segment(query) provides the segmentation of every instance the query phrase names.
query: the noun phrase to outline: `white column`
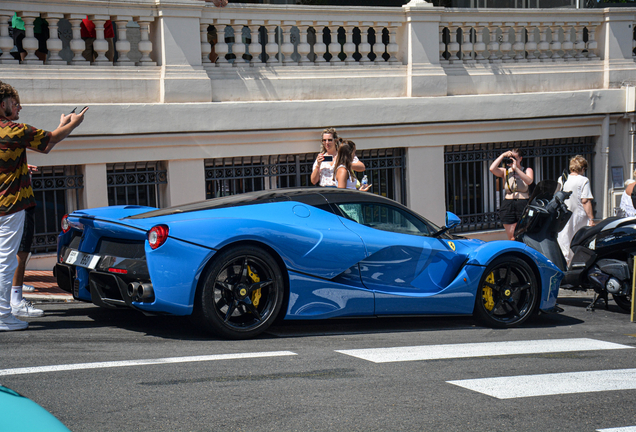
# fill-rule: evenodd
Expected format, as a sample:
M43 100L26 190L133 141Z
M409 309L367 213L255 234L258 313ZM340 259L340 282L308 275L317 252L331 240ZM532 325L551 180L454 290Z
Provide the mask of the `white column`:
M84 186L81 193L83 208L91 208L108 206L107 170L106 164L101 163L97 164L84 165L82 170L83 176Z
M360 33L361 41L358 47L358 51L361 56L360 63L364 65L372 64L371 60L369 57L371 50L371 46L369 42L369 28L373 26L373 22L362 22L359 27Z
M388 62L392 65L397 65L401 64L397 57L399 50L399 46L397 42L397 30L399 23L390 23L388 27L389 37L389 43L387 46L387 52L390 56Z
M246 45L243 41L243 29L246 24L247 26L247 21L243 20L235 20L232 26L234 33L234 42L232 46L232 53L235 55L234 64L235 67L240 66L249 66L249 63L242 57L246 52Z
M552 52L552 56L551 58L553 62L562 62L563 60L560 54L561 47L560 36L560 30L565 23L555 23L551 27L551 33L552 41L550 45L550 48Z
M445 45L443 34L444 36L444 31L446 28L446 24L444 23L440 23L439 26L439 59L441 64L448 64L448 60L445 59L443 54L446 50L446 43ZM377 40L377 32L376 34L376 42ZM375 50L375 45L374 48Z
M117 31L118 40L115 44L115 47L117 55L117 59L116 66L133 66L133 62L129 59L128 54L131 49L130 41L127 40L127 28L128 22L132 20L132 16L117 16L115 20Z
M152 42L149 40L150 34L150 23L154 21L154 18L150 17L143 17L138 20L141 32L141 39L138 45L138 48L142 55L141 60L136 64L139 66L155 66L158 64L151 60L150 53L152 52L153 48Z
M356 49L355 45L353 42L353 30L357 23L353 22L347 22L345 26L343 27L345 31L345 43L343 46L343 52L345 53L346 57L344 61L346 65L350 65L358 63L354 59L353 55Z
M487 48L489 53L488 60L491 63L500 63L503 61L499 58L498 53L500 46L497 33L498 28L501 26L501 23L491 23L487 26L489 33L489 42Z
M216 62L217 66L222 67L230 67L231 65L227 60L226 56L229 52L229 46L226 42L225 37L225 30L229 23L230 22L225 20L221 21L219 19L215 24L217 35L217 42L215 45L215 52L218 56Z
M250 62L252 66L259 66L264 64L264 63L260 56L262 52L262 44L260 40L260 28L264 23L264 21L259 21L251 20L249 25L251 42L249 46L249 52L251 56L251 60Z
M458 55L460 49L460 45L457 41L457 31L459 27L451 23L450 22L448 26L449 32L449 42L447 46L448 51L450 56L449 59L449 64L453 64L462 63Z
M25 37L22 43L24 48L27 52L26 58L21 63L26 64L40 65L44 63L35 55L35 52L38 48L38 41L34 35L34 28L33 24L36 17L39 17L39 13L28 12L24 12L20 14L25 26Z
M50 13L45 13L44 18L48 21L50 37L47 41L47 48L49 52L46 62L49 65L67 65L67 62L60 57L59 53L63 48L63 42L58 36L58 24L60 19L64 18L64 14Z
M373 52L376 56L374 62L376 64L384 64L386 61L383 56L386 51L386 46L383 42L383 32L384 28L388 26L388 22L376 22L374 26L375 34L375 42L373 46Z
M338 40L338 34L339 28L345 23L339 22L332 22L329 27L331 34L331 42L328 48L329 52L332 56L330 62L333 65L345 65L339 57L342 48Z
M166 207L204 200L206 195L205 190L205 167L203 158L194 160L170 160L166 162L167 170L168 182L166 186Z
M514 60L509 55L512 48L512 44L510 42L510 29L515 23L503 23L501 27L502 33L502 42L500 46L500 49L502 53L501 61L505 63L513 62Z
M279 59L276 58L276 54L278 54L278 44L276 41L276 32L279 22L267 21L267 25L266 27L268 35L268 42L266 45L266 52L268 56L266 64L271 65L279 62Z
M209 56L212 50L211 44L208 41L208 30L209 24L201 21L200 28L201 53L202 63L205 65L211 63Z
M16 64L19 62L10 54L10 50L15 46L12 37L9 36L9 24L13 16L13 12L0 11L0 49L2 50L2 54L0 57L0 64Z
M473 47L475 55L475 60L480 63L487 63L488 61L483 55L486 50L486 45L483 40L483 31L487 23L478 23L474 26L476 42Z
M82 53L85 49L85 43L81 36L81 27L82 18L83 20L87 15L76 14L71 14L68 20L71 24L72 28L73 38L70 42L70 48L74 55L71 61L71 65L84 65L86 66L91 64L82 56Z
M465 23L461 26L462 34L462 42L461 47L462 53L461 55L463 63L471 64L475 63L473 56L473 49L474 45L471 41L471 34L474 23Z
M300 56L299 65L304 66L310 65L313 63L309 60L308 55L311 51L311 48L308 42L308 30L310 26L314 23L309 21L304 21L299 23L298 27L299 31L300 41L297 47L297 50Z
M429 219L440 226L444 226L445 216L444 205L431 205L431 203L445 203L445 197L444 170L444 146L437 147L410 147L407 149L406 168L410 174L407 179L407 191L408 201L407 206L411 209ZM422 187L422 185L427 185L427 187Z
M281 24L281 31L283 39L281 46L281 53L283 57L282 61L285 66L298 65L298 62L295 62L292 56L294 52L294 46L291 42L291 30L293 25L295 25L295 21L283 21Z
M541 62L551 61L549 55L548 57L548 52L550 48L550 44L547 41L547 32L550 26L544 25L539 26L540 37L540 41L537 47L539 53L539 57L538 57Z
M564 53L563 59L567 61L572 59L571 50L573 50L574 46L573 42L571 40L571 31L573 27L572 23L566 23L563 27L564 40L562 44L562 49Z
M109 46L108 41L106 41L104 36L105 30L104 26L105 26L106 21L111 18L108 16L95 16L93 20L94 25L95 23L96 39L93 44L93 49L98 54L94 62L92 62L96 65L105 66L113 66L113 64L105 55L108 50Z
M515 43L511 46L516 53L514 57L515 62L525 62L525 23L516 23L515 30Z
M527 53L527 58L529 62L537 62L539 61L535 54L537 50L537 44L535 41L535 29L539 23L530 23L527 27L527 41L525 45L525 49Z
M316 42L313 49L316 57L315 60L316 65L329 65L324 57L327 51L327 47L324 41L324 29L330 23L326 22L319 21L315 23L314 28L316 36Z
M590 60L595 60L599 58L596 54L596 50L598 49L598 44L595 37L596 29L596 23L591 23L588 27L588 38L587 47L588 53L587 55ZM632 44L636 44L636 40L634 40ZM633 48L636 48L634 45Z
M583 36L585 25L578 23L575 27L575 41L574 48L576 52L574 58L578 60L587 60L587 56L582 53L586 48L586 44L584 41Z

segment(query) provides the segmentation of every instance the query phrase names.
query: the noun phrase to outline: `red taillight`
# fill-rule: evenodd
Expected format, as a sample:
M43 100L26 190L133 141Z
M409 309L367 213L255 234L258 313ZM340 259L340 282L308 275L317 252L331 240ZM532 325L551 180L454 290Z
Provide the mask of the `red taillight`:
M157 225L150 230L148 234L148 238L149 244L152 249L155 249L159 247L164 244L168 237L169 229L167 225Z
M67 214L65 215L64 215L61 221L61 228L63 232L63 233L67 233L70 229L70 225L68 221L68 214Z
M125 269L120 269L114 268L110 267L112 268L108 268L108 272L120 274L127 274L127 270Z

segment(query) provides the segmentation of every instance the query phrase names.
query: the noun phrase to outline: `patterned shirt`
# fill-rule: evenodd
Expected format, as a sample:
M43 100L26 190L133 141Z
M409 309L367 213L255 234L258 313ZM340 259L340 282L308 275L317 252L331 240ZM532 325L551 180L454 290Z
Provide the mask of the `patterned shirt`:
M27 164L26 148L42 151L46 148L51 138L51 133L23 124L17 124L0 116L0 216L12 214L36 205Z

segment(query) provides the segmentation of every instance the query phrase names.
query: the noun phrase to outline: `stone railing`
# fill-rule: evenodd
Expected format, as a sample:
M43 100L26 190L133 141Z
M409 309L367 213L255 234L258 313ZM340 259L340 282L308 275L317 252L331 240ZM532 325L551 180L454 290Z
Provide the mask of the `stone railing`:
M150 39L150 29L155 20L155 11L150 3L145 5L138 1L127 4L122 2L118 5L110 3L107 7L99 3L89 4L69 1L63 2L3 2L0 6L0 64L18 64L18 60L10 52L15 51L13 38L9 36L11 20L15 12L23 20L25 28L25 37L23 41L23 49L27 52L26 57L21 63L27 65L46 65L103 66L113 65L120 66L156 66L156 62L151 59L153 52L153 44ZM81 36L81 23L84 18L88 18L94 23L96 36L92 46L97 56L92 62L81 54L87 49L85 41ZM47 21L49 36L45 43L49 52L44 62L36 56L39 42L35 30L35 22L39 17ZM105 28L113 22L117 34L114 49L117 54L116 62L110 60L105 56L109 49L109 42L105 36ZM134 42L134 53L129 57L132 48Z
M398 65L403 63L399 58L400 46L397 35L403 25L404 12L397 8L322 8L302 7L274 9L269 5L251 5L246 9L234 9L230 7L220 10L208 5L201 20L201 41L202 61L204 65L210 65L212 51L217 57L215 63L216 67L241 66L307 66Z
M468 14L443 14L439 29L440 51L440 64L445 65L489 63L566 62L600 60L599 46L596 37L597 29L603 20L603 12L598 10L578 12L576 16L569 11L564 12L552 9L550 14L534 14L530 11L516 11L515 21L505 21L512 18L509 13L491 11L485 22L475 22L482 16L460 16Z
M50 103L62 100L72 103L182 102L249 101L436 96L547 91L570 91L636 84L635 41L636 8L582 9L445 9L415 0L401 8L347 7L231 3L223 9L202 0L36 0L4 1L0 5L0 76L21 86L23 100ZM27 55L21 63L16 60L9 24L14 12L24 20L26 37L23 42ZM95 58L86 59L86 43L81 34L81 21L87 17L96 25ZM38 50L37 19L47 20L50 34L45 44L49 52L44 62ZM116 34L109 40L105 34L112 22Z

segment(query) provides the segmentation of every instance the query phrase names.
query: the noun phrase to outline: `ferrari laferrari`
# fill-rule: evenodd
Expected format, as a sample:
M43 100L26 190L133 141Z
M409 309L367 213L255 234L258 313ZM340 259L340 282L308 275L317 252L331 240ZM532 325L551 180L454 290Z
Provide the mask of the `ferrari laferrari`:
M369 193L343 189L311 187L268 190L224 197L161 209L138 206L114 206L75 211L62 219L55 270L58 285L78 299L106 308L133 308L147 314L188 315L203 328L227 339L248 339L263 332L276 320L309 320L343 317L374 317L404 315L472 315L488 326L504 328L519 325L540 311L554 311L562 272L541 254L519 242L470 240L448 233L462 221L448 211L445 226L440 227L393 200Z

